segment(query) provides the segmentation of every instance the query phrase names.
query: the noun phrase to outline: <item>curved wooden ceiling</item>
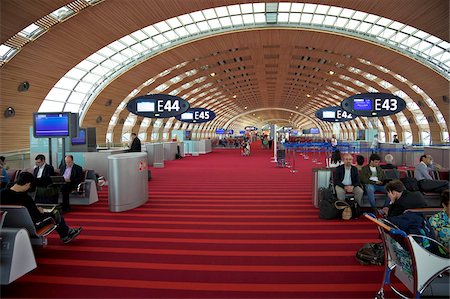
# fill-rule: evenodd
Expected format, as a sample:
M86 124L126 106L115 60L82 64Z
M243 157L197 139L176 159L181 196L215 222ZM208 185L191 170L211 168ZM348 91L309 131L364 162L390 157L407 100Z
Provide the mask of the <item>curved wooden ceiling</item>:
M110 119L123 99L134 89L150 78L183 62L188 64L155 81L154 87L195 68L199 71L188 80L207 77L200 85L212 83L209 89L220 93L218 102L203 101L198 91L195 103L203 102L203 106L214 110L221 116L212 122L198 127L203 131L210 131L227 124L233 118L228 127L238 130L245 125L262 123L268 120L279 124L292 123L300 127L319 125L324 132L331 132L332 126L314 119L314 113L318 108L340 103L333 95L341 93L352 94L345 86L359 92L367 92L366 88L353 83L349 78L383 92L391 92L362 74L371 74L400 88L417 104L428 121L433 142L440 142L442 129L431 108L424 104L424 99L409 85L376 67L382 66L416 84L433 99L446 120L450 118L448 101L449 93L449 81L426 66L393 50L361 40L327 32L275 28L263 30L245 30L216 35L181 45L159 54L129 70L106 87L90 107L83 122L82 127L97 127L98 143L104 142ZM0 152L19 150L29 148L29 128L32 124L31 112L38 110L42 101L59 79L70 69L91 54L117 39L138 29L175 16L211 7L235 4L241 1L207 1L197 0L183 1L167 0L161 1L133 0L131 5L128 1L106 0L53 27L45 34L25 47L1 69L1 111L10 106L15 108L16 116L12 118L1 118L1 133ZM448 41L448 1L360 1L301 1L346 7L379 15L416 27ZM72 1L19 1L2 2L1 38L3 42L35 20ZM419 127L412 112L405 110L404 115L409 120L414 142L419 142ZM366 125L364 120L341 126L345 132ZM114 130L113 142L120 142L123 124L119 121ZM16 87L25 80L32 84L28 92L19 92ZM402 133L402 127L394 115L395 131ZM165 93L187 83L183 81L171 86ZM392 132L385 120L381 120L386 132ZM129 114L123 110L118 118L125 120ZM131 130L138 132L141 118ZM187 94L195 89L195 85L183 91ZM141 94L151 92L151 87L141 90ZM359 74L351 71L351 68L361 70ZM370 61L373 65L367 65L363 61ZM112 105L104 104L112 99ZM147 133L153 133L151 125ZM448 132L448 123L443 125ZM103 121L97 122L100 115Z

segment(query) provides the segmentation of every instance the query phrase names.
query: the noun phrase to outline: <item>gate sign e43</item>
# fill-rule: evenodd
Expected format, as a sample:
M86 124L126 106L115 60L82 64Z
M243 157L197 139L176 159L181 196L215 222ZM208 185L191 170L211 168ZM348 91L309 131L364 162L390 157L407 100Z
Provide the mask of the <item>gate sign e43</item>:
M344 110L357 116L376 117L386 116L395 114L402 111L406 108L406 102L398 96L392 94L382 93L364 93L362 94L357 94L343 100L341 106Z

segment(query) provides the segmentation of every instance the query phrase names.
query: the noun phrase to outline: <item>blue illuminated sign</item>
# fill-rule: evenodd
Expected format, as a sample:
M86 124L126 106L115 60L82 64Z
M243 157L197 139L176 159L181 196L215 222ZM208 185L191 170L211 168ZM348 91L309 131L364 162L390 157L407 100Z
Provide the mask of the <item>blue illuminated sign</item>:
M362 94L357 94L343 100L341 104L342 109L357 116L376 117L386 116L395 114L402 111L406 108L406 102L398 96L392 94L382 93L364 93Z
M343 122L351 120L355 118L356 116L344 110L340 107L336 106L333 106L329 107L323 108L316 111L315 116L321 120L323 121L330 122Z

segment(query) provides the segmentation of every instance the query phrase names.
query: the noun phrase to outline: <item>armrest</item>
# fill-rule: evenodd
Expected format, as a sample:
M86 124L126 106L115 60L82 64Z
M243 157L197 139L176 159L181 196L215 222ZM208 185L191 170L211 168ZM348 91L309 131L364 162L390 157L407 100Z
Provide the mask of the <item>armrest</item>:
M437 246L439 251L442 255L441 257L445 257L448 258L449 252L448 248L447 248L441 243L434 239L423 235L412 234L408 235L414 238L424 238L431 242L432 243ZM429 251L427 248L423 248L426 250L431 254L438 255L434 252Z
M52 217L48 217L35 224L36 230L36 234L39 236L45 237L46 236L52 232L57 228L57 226L53 218Z

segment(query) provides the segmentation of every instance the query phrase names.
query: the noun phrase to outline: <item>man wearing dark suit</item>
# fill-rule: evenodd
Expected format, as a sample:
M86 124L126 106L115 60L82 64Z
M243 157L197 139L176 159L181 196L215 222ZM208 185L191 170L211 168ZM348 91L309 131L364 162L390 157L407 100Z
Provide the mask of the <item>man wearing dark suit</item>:
M61 191L63 198L62 208L64 212L70 212L70 203L69 196L72 191L77 188L78 184L82 181L82 176L83 172L82 167L78 165L73 162L73 156L68 154L65 158L65 163L61 166L60 171L60 175L64 176L66 183L61 187Z
M40 154L36 156L35 161L36 166L33 171L33 174L36 179L35 180L36 192L34 200L38 203L53 204L57 204L59 195L59 186L51 186L52 182L50 176L55 176L54 168L50 165L46 164L44 155Z
M47 164L45 160L45 156L41 154L38 154L35 159L35 162L36 166L33 171L33 174L36 179L36 186L39 187L46 187L51 184L51 181L50 176L54 176L55 174L53 167Z
M360 185L360 180L357 168L352 165L352 155L348 154L344 154L344 163L336 168L335 172L334 181L337 198L340 200L345 200L345 193L353 193L356 201L361 205L361 200L363 196L363 190Z
M135 133L132 133L131 136L132 139L133 137L132 143L130 147L129 152L141 152L141 142L140 140Z

